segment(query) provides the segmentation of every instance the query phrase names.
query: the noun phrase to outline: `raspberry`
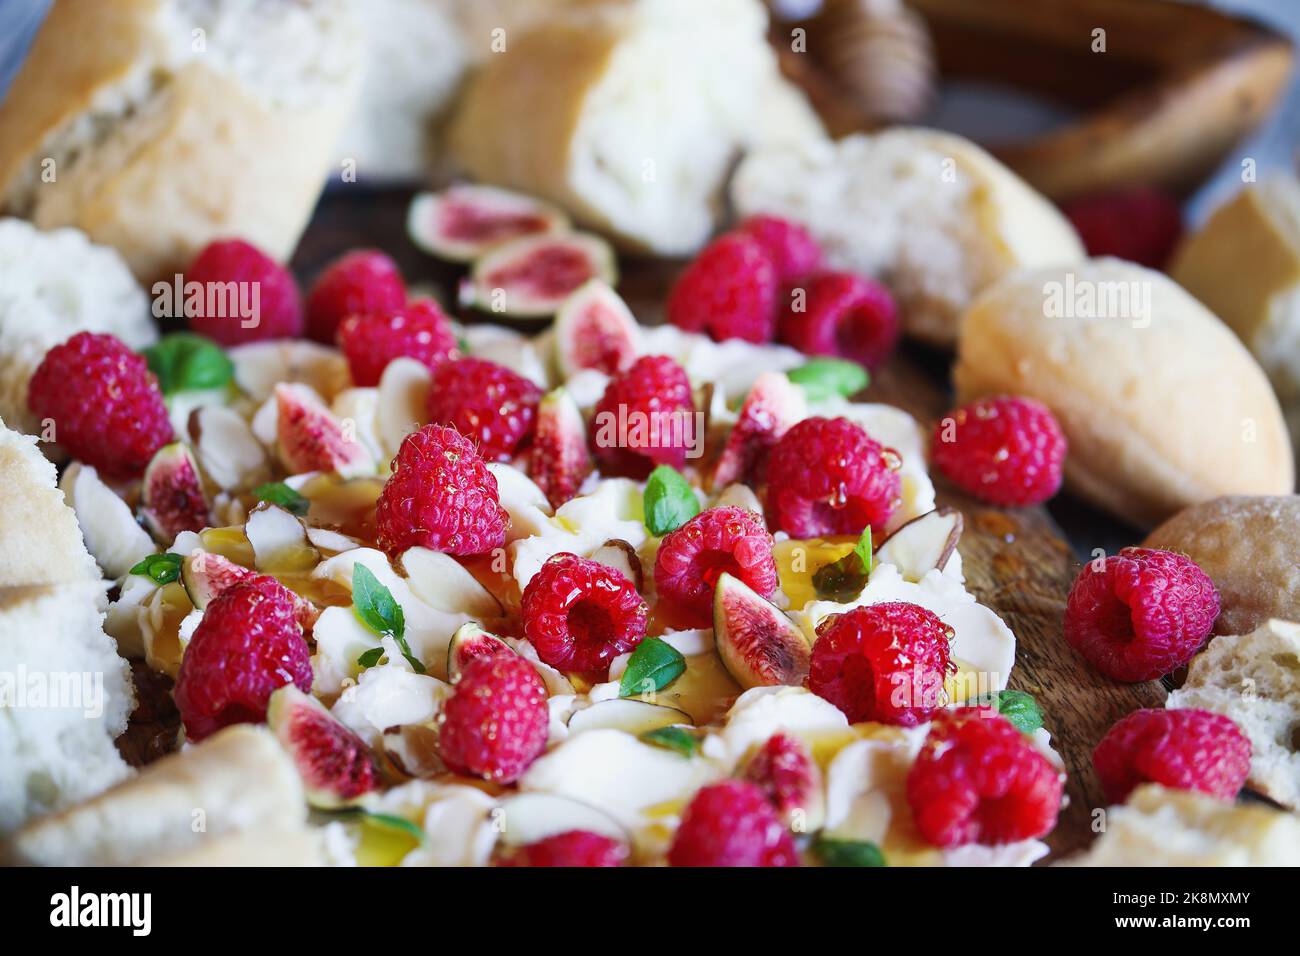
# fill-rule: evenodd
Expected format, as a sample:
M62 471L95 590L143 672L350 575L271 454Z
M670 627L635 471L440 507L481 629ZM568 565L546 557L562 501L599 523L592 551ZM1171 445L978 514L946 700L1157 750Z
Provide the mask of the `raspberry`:
M309 693L313 678L309 648L299 624L293 594L273 578L261 575L234 583L211 600L182 657L174 694L189 740L197 742L229 724L264 722L270 696L275 689L290 683Z
M482 457L487 460L509 460L532 438L541 391L533 382L498 364L479 358L462 358L444 363L434 369L427 401L428 418L432 423L451 425L463 435L475 441Z
M1108 800L1116 803L1123 802L1134 788L1143 783L1152 782L1171 788L1196 790L1226 801L1234 800L1249 775L1252 746L1237 724L1227 716L1204 710L1186 709L1143 709L1131 713L1113 725L1093 751L1093 764Z
M524 633L543 662L562 671L605 674L613 658L634 649L646 635L648 609L631 581L618 571L603 564L568 553L560 553L549 559L529 581L523 592L521 607Z
M654 575L658 595L679 603L688 614L690 626L711 627L714 589L719 576L724 572L736 577L764 597L771 597L777 586L777 572L772 550L773 542L760 517L744 508L727 506L704 511L664 537L657 552Z
M1053 497L1061 486L1067 446L1065 437L1050 410L1037 401L1019 397L984 398L961 407L938 421L931 445L931 459L953 483L979 499L1000 506L1027 506L1041 503Z
M453 770L506 784L515 781L545 748L548 735L549 715L546 690L533 665L517 655L503 653L470 660L464 667L451 696L444 705L440 719L439 746L443 760Z
M589 831L575 830L560 833L531 844L520 847L498 857L494 864L504 867L616 867L624 864L628 856L627 846L618 840Z
M390 257L376 250L355 250L344 255L329 265L317 279L308 294L306 302L306 323L309 337L325 344L334 345L339 324L350 315L371 313L400 309L406 302L405 286L396 264Z
M1068 597L1064 620L1065 640L1103 673L1117 680L1134 682L1155 679L1188 662L1207 639L1220 610L1220 598L1212 581L1190 558L1172 552L1139 548L1125 548L1117 555L1087 563L1076 578Z
M730 233L722 236L704 248L679 277L669 295L666 312L671 323L687 331L705 332L716 340L736 338L758 343L770 341L773 336L779 290L776 268L762 244L756 239L742 233Z
M820 786L819 773L806 747L800 739L785 733L778 733L770 737L745 766L744 778L758 786L783 819L790 819L797 811L806 810L815 787Z
M509 517L500 504L497 482L471 443L452 428L428 424L405 439L393 461L393 472L381 492L375 509L376 541L394 559L410 547L421 546L454 555L480 554L502 546Z
M376 313L348 316L339 326L338 343L349 364L353 384L359 386L374 386L378 384L384 370L390 362L399 357L413 358L431 369L457 354L457 343L450 322L437 303L430 299L420 299L400 308Z
M1078 197L1062 205L1062 210L1080 235L1089 256L1116 256L1156 269L1162 268L1168 260L1182 232L1181 212L1177 203L1161 191L1148 187L1134 187Z
M778 340L809 354L840 356L853 360L873 370L883 363L896 346L900 335L900 323L893 298L883 285L855 274L840 272L823 272L807 279L802 283L805 295L801 310L795 311L793 289L778 321Z
M592 443L600 468L607 475L644 479L656 464L665 464L680 468L685 463L687 450L696 441L693 393L685 371L671 358L664 356L642 356L626 371L611 380L597 405L591 424Z
M28 407L39 419L53 422L54 440L72 456L96 468L100 474L115 481L139 478L157 450L172 440L173 432L158 384L143 358L112 335L80 332L49 351L28 382Z
M820 258L820 250L816 241L802 225L776 216L760 214L749 217L739 224L737 231L756 240L767 253L775 268L778 282L782 284L796 283L810 275L817 269Z
M869 525L876 533L883 532L886 523L901 501L898 455L877 443L859 426L844 418L831 419L812 417L795 424L774 446L768 458L766 506L768 525L797 538L839 534L858 534Z
M299 337L303 330L302 308L298 288L289 270L251 244L239 239L210 242L190 264L184 275L186 283L196 282L204 285L205 290L214 289L226 283L236 283L244 287L257 289L257 314L252 318L237 314L206 314L206 293L198 315L187 315L189 327L195 332L208 337L226 347L260 340ZM232 308L228 307L217 311L232 313ZM255 324L244 326L252 320Z
M867 720L912 727L929 719L943 704L943 681L952 668L950 650L953 631L928 609L906 602L887 602L856 607L845 613L828 617L819 625L811 656L808 689L837 706L854 723Z
M799 865L797 853L790 835L761 789L749 781L727 780L700 789L685 810L668 854L668 862L675 867L782 867Z
M942 712L935 717L924 744L907 777L907 797L918 831L927 842L944 849L974 843L992 846L1042 837L1054 827L1059 812L1063 788L1059 772L1014 725L991 709L966 707Z

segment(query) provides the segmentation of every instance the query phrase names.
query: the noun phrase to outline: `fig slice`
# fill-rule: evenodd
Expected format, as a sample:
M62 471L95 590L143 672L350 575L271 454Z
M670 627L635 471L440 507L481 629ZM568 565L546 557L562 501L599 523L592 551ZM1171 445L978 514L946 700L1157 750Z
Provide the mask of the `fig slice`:
M652 730L675 725L693 725L692 717L684 712L667 706L629 698L619 698L601 701L575 712L570 718L567 725L570 734L596 729L613 728L637 736Z
M491 656L502 652L512 654L516 653L505 642L498 637L486 631L475 622L471 621L460 626L452 636L448 649L448 680L454 683L465 666L474 659Z
M281 459L286 469L293 475L315 471L336 472L345 478L375 472L375 462L356 434L356 423L349 429L346 423L333 415L310 389L293 385L276 385L274 392L277 409L277 442Z
M407 231L415 246L435 257L450 262L469 262L505 242L526 236L562 232L569 228L568 218L558 207L526 195L495 187L464 184L457 184L439 192L421 192L414 197L408 210Z
M469 276L460 287L461 305L516 318L543 318L554 314L570 295L592 278L599 278L611 285L617 281L617 271L613 250L604 240L585 232L522 237L495 248L476 261Z
M196 549L183 559L181 571L181 581L195 609L204 610L215 597L234 584L258 576L258 572L235 563L222 555ZM297 618L305 633L310 633L321 612L312 602L292 591Z
M762 686L800 686L808 673L811 649L801 630L780 610L735 577L725 572L719 576L715 589L713 618L716 648L724 666L735 681L746 689Z
M560 307L554 326L554 344L556 364L562 376L566 379L584 369L594 369L611 376L626 369L635 359L638 350L639 328L628 306L613 288L599 279L591 279L576 290Z
M767 371L756 378L741 408L738 419L728 436L712 474L711 487L716 489L738 482L761 483L763 468L768 452L789 428L807 415L807 403L804 391L779 372Z
M577 495L584 481L594 468L587 442L587 430L580 411L569 392L562 387L547 393L539 403L533 445L528 460L528 475L545 495L553 508L558 508Z
M524 792L504 799L499 806L499 819L503 826L499 840L506 848L530 845L566 832L584 831L626 842L630 835L618 821L601 809L568 797L542 792Z
M170 544L183 531L201 531L211 524L210 510L194 456L184 444L177 442L162 447L154 455L145 471L142 489L142 506L144 519L157 540L164 545Z
M787 826L796 833L810 833L821 829L825 821L825 806L823 776L806 743L797 735L778 731L746 761L741 775L764 791Z
M880 545L875 554L876 561L895 565L906 581L917 582L932 569L944 570L955 551L964 526L963 516L957 509L945 507L921 515L902 525Z
M364 795L379 788L380 769L371 750L359 736L336 718L315 698L288 684L274 691L270 698L267 714L267 723L292 759L302 779L309 804L319 809L331 809L353 804Z

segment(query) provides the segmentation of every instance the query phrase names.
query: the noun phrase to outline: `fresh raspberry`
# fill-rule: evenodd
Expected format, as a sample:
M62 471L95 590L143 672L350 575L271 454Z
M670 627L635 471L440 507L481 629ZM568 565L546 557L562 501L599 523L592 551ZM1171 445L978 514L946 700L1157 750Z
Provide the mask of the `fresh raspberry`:
M1189 557L1166 551L1127 547L1118 554L1087 563L1076 578L1069 595L1064 618L1064 635L1068 643L1103 673L1117 680L1134 682L1155 679L1188 662L1207 639L1220 610L1219 594L1213 582Z
M434 369L427 399L427 412L431 423L450 425L475 442L484 460L509 460L528 443L533 434L541 391L535 383L500 365L480 358L467 357L443 363Z
M198 315L186 315L190 329L226 347L260 340L299 337L303 331L303 316L298 286L289 270L248 242L237 239L210 242L193 260L184 275L186 283L198 282L208 291L232 282L243 288L257 290L257 314L251 317L239 314L230 307L216 309L222 314L208 315L206 311L206 293Z
M605 675L613 658L634 649L645 636L649 611L632 582L615 568L568 553L560 553L549 559L530 579L522 595L521 610L524 632L543 662L562 671Z
M727 780L700 789L685 810L668 854L668 862L675 867L783 867L799 865L797 853L790 835L761 789L754 784L744 780Z
M611 380L597 405L590 428L596 458L604 475L643 479L658 463L680 468L685 463L687 451L696 441L693 393L686 372L671 358L664 356L642 356L625 372Z
M159 386L144 359L112 335L80 332L49 351L28 382L28 407L40 420L53 422L53 439L72 456L96 468L101 475L116 480L139 478L157 450L172 440L173 432Z
M742 233L730 233L720 237L704 248L679 277L670 293L666 312L671 323L687 331L705 332L716 340L736 338L758 343L770 341L773 335L779 291L776 268L762 244L756 239Z
M1123 802L1132 790L1142 783L1153 782L1169 788L1196 790L1228 802L1235 798L1249 775L1252 745L1232 718L1214 712L1192 709L1143 709L1131 713L1113 725L1093 751L1093 764L1108 800L1116 803Z
M353 384L364 387L377 385L386 366L397 357L413 358L431 369L457 354L457 341L449 320L437 303L430 299L420 299L400 308L376 313L348 316L339 326L338 343L349 364Z
M785 733L777 733L770 737L745 766L744 778L758 786L782 818L789 821L797 811L807 810L815 788L820 785L820 776L807 748L799 738Z
M768 526L798 538L840 534L858 534L868 525L879 534L901 501L901 484L898 455L871 438L861 427L844 418L829 419L814 416L797 423L779 439L768 457L766 508Z
M809 354L839 356L850 359L873 370L880 366L896 346L900 336L900 323L893 298L884 286L872 280L847 272L823 272L802 281L803 296L801 303L791 287L777 324L779 340Z
M714 590L719 576L725 572L739 579L763 597L771 597L778 584L772 538L758 515L742 507L726 506L703 511L663 538L658 549L654 572L657 594L678 603L689 614L691 626L711 627Z
M1050 409L1035 400L1019 397L994 397L977 400L951 412L937 423L931 446L932 461L955 484L979 499L1000 506L1028 506L1042 503L1055 495L1061 486L1067 442Z
M309 337L325 344L334 345L339 324L350 315L373 313L399 309L407 302L405 286L397 265L390 257L376 250L355 250L342 256L327 267L317 279L308 294L306 302L306 323Z
M939 712L933 721L924 744L907 777L907 796L918 831L927 842L944 849L970 844L998 845L1042 837L1055 826L1061 803L1063 786L1059 772L1013 724L990 708L967 707Z
M472 443L453 428L429 424L405 438L393 462L393 472L381 492L374 511L378 545L394 559L410 547L421 546L454 555L482 554L503 545L509 517L500 504L496 477L489 471Z
M808 689L836 706L854 723L867 720L912 727L929 719L944 703L943 683L952 668L950 647L953 631L928 609L906 602L887 602L856 607L842 614L829 616L818 626L810 663Z
M439 745L442 758L452 770L505 784L515 781L545 748L548 735L549 715L546 690L534 666L522 657L505 653L471 659L463 668L452 695L445 703L440 718Z
M803 226L795 222L771 215L759 214L747 218L739 224L737 231L756 240L768 254L776 270L777 281L784 285L797 283L817 270L821 254L817 242Z
M269 698L275 689L290 683L309 693L313 678L309 649L298 620L293 594L270 576L258 576L229 586L210 601L183 655L173 694L189 739L196 742L226 726L237 723L257 723L265 720Z
M1080 235L1089 256L1116 256L1155 269L1161 269L1168 260L1182 232L1181 212L1177 203L1165 193L1151 187L1134 187L1082 196L1064 203L1062 209Z
M495 865L503 867L580 867L589 868L622 866L628 858L628 848L623 842L591 831L574 830L557 834L534 843L516 848L497 857Z

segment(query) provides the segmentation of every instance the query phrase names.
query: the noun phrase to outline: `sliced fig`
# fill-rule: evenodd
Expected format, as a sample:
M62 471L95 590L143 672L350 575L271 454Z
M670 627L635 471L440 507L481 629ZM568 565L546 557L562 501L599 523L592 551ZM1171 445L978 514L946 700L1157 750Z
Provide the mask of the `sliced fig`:
M801 630L781 611L738 579L725 572L719 576L715 589L713 618L716 648L724 666L736 682L746 689L761 686L800 686L808 673L811 649Z
M461 625L453 635L448 648L448 680L455 682L464 667L471 661L478 658L492 656L503 652L511 654L515 653L503 640L484 630L476 623L471 621Z
M611 376L626 369L636 358L639 334L639 326L623 299L604 280L592 279L577 289L560 307L554 326L554 344L557 368L565 379L584 369L595 369Z
M570 734L596 729L613 728L638 736L646 732L669 726L694 724L692 718L684 712L670 707L629 698L618 698L598 702L574 713L570 718L567 725Z
M184 558L181 571L181 580L195 608L202 610L219 594L235 583L257 576L258 572L239 565L219 554L196 550ZM310 633L321 612L312 602L294 592L293 596L298 620L305 632Z
M905 580L916 582L932 569L944 570L955 551L964 526L963 516L958 510L945 507L920 515L901 526L880 545L875 554L876 561L895 565Z
M267 715L268 724L293 760L302 779L308 801L314 807L328 809L348 805L380 786L380 771L373 753L359 736L329 713L316 699L290 684L277 689L270 697Z
M781 436L808 413L805 393L782 373L769 371L758 375L743 404L737 422L729 434L712 476L712 488L720 488L735 482L760 483L767 454Z
M496 187L456 184L440 192L422 192L414 197L408 210L407 231L415 246L436 257L451 262L469 262L505 242L526 236L561 232L568 229L568 218L559 208L537 199Z
M310 390L294 385L277 385L274 392L277 405L277 442L282 462L291 475L314 471L336 472L346 478L375 471L375 461L357 436L355 426L350 430L324 406Z
M570 295L591 279L598 278L612 285L617 277L614 253L605 241L593 235L582 233L563 233L520 238L495 248L476 261L470 275L460 289L462 304L499 314L521 318L539 318L553 315Z
M156 452L145 471L142 490L143 515L155 538L164 545L169 545L183 531L201 531L211 524L210 507L203 490L202 483L194 457L184 444L178 442L164 446Z
M539 403L533 445L528 461L528 475L545 494L553 508L558 508L574 497L594 467L587 443L587 430L578 407L563 386L546 394Z
M759 786L768 797L787 826L797 833L810 833L821 829L825 820L825 804L822 774L803 740L796 735L779 732L770 737L749 759L744 768L743 777Z
M590 555L590 559L620 571L633 583L639 592L644 588L643 567L636 549L628 542L622 539L609 539Z

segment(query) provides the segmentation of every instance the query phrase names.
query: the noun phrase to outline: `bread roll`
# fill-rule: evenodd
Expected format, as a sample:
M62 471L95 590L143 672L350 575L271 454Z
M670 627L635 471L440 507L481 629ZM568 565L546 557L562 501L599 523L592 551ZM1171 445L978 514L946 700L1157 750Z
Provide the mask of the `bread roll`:
M983 292L962 318L954 378L959 401L1008 392L1043 401L1057 416L1069 442L1064 478L1074 492L1138 526L1150 527L1183 507L1226 494L1285 494L1293 491L1294 477L1290 443L1276 399L1262 371L1231 331L1191 296L1161 273L1114 259L1093 259L1073 267L1020 271Z
M1084 258L1084 250L1069 223L1056 208L975 144L953 134L923 129L899 128L872 135L858 133L837 142L814 140L755 152L741 163L730 190L738 214L773 213L804 223L821 243L828 265L883 279L898 297L905 330L911 335L936 344L950 345L955 341L959 316L976 294L1014 268L1073 263Z

